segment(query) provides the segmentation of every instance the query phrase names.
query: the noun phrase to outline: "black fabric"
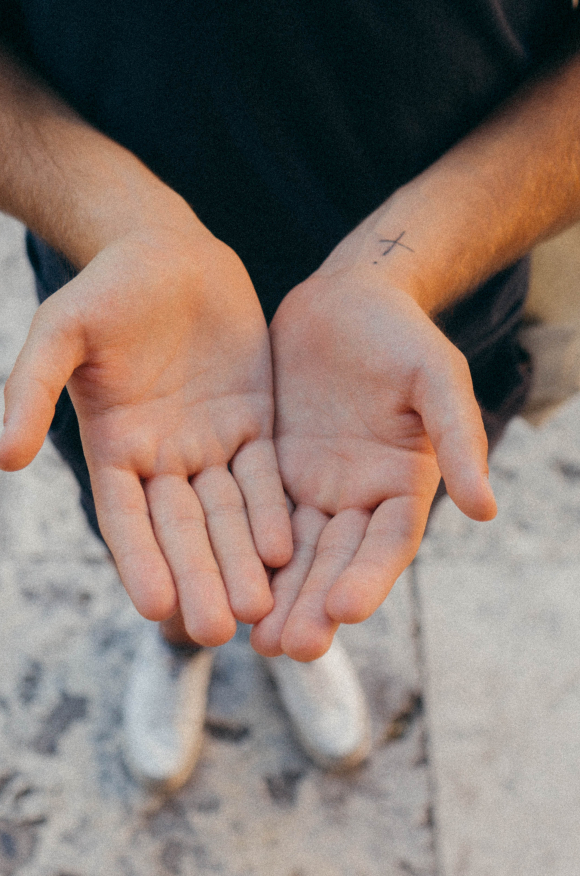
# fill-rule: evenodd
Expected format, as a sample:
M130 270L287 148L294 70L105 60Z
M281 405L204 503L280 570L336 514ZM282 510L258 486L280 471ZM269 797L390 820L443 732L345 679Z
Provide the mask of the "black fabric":
M560 46L578 21L568 0L399 0L395 3L376 0L292 0L200 3L193 0L7 0L5 30L37 70L86 118L132 151L189 201L204 223L237 251L249 270L269 320L286 291L312 272L344 235L397 188L430 164L477 123Z

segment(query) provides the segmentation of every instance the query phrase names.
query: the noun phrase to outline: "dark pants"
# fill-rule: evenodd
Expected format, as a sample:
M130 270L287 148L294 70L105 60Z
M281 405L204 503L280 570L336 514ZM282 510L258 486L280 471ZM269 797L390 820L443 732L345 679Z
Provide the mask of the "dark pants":
M510 419L522 409L531 377L529 358L518 343L518 334L528 282L528 261L524 260L501 274L439 316L438 323L447 336L465 355L470 365L475 391L481 410L491 450L495 447ZM81 490L81 503L93 532L100 536L88 470L83 452L75 410L65 388L58 401L49 435L55 447L76 476ZM27 252L35 273L38 299L42 302L74 277L75 270L41 240L29 232L27 236ZM436 498L445 493L442 484Z

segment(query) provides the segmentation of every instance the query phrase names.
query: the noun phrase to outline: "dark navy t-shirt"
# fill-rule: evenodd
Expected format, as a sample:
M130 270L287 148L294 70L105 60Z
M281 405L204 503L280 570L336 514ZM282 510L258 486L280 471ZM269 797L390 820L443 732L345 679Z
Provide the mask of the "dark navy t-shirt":
M204 223L237 251L247 265L269 317L287 290L314 270L342 237L400 186L425 168L475 125L562 44L577 20L570 0L378 0L201 2L178 0L3 0L4 30L48 81L88 120L137 154L150 168L186 198Z
M346 233L398 188L428 166L565 45L578 27L578 14L569 0L339 0L291 0L234 2L171 0L4 0L2 34L88 120L137 154L157 174L187 199L204 223L238 252L250 272L268 320L288 290L309 275ZM530 372L516 338L527 285L527 265L520 263L494 278L439 317L442 329L468 357L483 416L503 422L521 406ZM29 243L41 295L50 294L66 272L41 241Z

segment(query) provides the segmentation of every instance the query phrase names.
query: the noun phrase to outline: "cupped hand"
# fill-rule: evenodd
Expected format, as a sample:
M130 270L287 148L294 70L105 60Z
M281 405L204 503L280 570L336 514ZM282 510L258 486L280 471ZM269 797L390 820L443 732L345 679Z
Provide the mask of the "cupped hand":
M327 650L340 623L362 622L376 610L418 549L441 473L452 498L467 515L480 520L491 519L497 510L487 476L487 441L466 361L408 294L394 288L384 289L364 280L352 280L346 272L328 276L314 276L287 294L271 325L276 397L275 442L284 486L295 508L292 517L294 552L290 563L273 575L272 587L275 603L273 611L253 628L251 641L257 652L272 656L283 652L298 660L314 660Z
M213 237L192 214L190 219L144 226L105 247L74 279L40 306L6 388L5 428L0 441L0 467L13 471L28 464L40 448L52 418L56 400L66 383L77 413L101 530L116 562L123 583L139 612L153 620L165 620L181 609L188 634L201 644L218 645L235 633L235 619L255 623L272 608L272 599L264 564L274 568L288 562L292 552L290 526L272 442L273 406L270 344L266 324L249 276L233 251Z

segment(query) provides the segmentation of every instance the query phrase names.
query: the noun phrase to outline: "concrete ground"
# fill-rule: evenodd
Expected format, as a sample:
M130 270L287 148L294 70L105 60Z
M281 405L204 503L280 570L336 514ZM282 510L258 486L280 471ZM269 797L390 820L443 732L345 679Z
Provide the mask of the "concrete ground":
M580 855L580 400L573 398L542 428L516 419L493 459L492 478L501 510L490 524L473 524L445 499L413 567L400 579L382 609L362 626L344 629L343 637L358 667L372 709L374 748L371 762L346 777L325 774L311 764L295 742L261 662L249 648L245 627L217 655L202 759L191 782L178 794L165 799L145 793L129 778L122 761L120 718L123 688L142 622L133 610L102 547L89 532L78 507L75 481L48 444L27 471L0 475L0 876L210 876L578 876ZM21 226L0 215L0 379L7 377L34 310L31 274L24 261Z

